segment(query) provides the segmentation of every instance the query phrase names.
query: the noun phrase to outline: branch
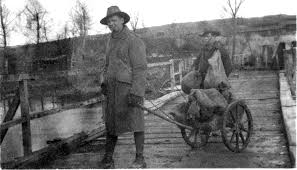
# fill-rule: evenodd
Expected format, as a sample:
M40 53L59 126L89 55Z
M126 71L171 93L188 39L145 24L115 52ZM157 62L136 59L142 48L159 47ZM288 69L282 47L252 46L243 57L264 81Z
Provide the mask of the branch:
M25 6L25 10L26 8L28 12L32 15L34 15L34 13L27 7L29 6Z
M238 3L240 4L236 7L235 11L237 15L237 13L241 5L244 1L245 0L242 0Z
M7 25L9 25L17 18L23 13L24 13L25 9L24 9L18 13L15 17L16 18L14 18L8 22L7 21Z
M234 0L234 11L236 14L236 10L235 10L237 6L237 0Z
M232 7L230 0L228 0L227 3L231 11L233 17L234 13L235 14Z

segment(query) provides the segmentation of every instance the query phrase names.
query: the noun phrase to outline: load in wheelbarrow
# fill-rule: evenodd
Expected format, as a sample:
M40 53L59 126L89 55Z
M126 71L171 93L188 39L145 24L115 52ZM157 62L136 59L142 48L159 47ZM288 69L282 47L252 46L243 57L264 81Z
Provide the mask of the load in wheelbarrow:
M165 120L175 124L180 128L182 136L186 143L193 148L197 148L202 147L207 144L209 138L214 131L217 131L221 133L222 141L229 150L233 152L242 152L247 146L253 132L253 122L251 113L244 101L232 99L230 92L225 90L222 91L214 88L209 89L192 89L186 101L177 105L170 113L171 116L167 115L165 116L150 110L142 106L139 107Z

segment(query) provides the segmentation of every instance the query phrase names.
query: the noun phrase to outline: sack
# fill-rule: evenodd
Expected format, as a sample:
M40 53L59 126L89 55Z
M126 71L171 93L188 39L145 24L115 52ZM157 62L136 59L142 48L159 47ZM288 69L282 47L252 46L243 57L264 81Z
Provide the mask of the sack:
M227 77L229 77L229 76L233 69L232 67L231 60L228 53L226 49L222 48L219 48L221 55L221 59L224 66L225 72Z
M183 103L176 104L170 111L169 113L172 117L173 115L174 120L180 123L185 124L186 124L186 113L188 109L188 104L187 102L183 102Z
M182 78L181 87L182 91L187 94L190 94L192 88L193 89L199 89L202 83L202 75L200 74L196 71L191 71Z
M225 71L224 66L221 59L221 55L218 49L213 54L211 58L208 59L209 66L205 77L204 83L204 87L205 89L212 88L217 88L219 84L223 82L225 84L229 86L230 86Z
M195 100L202 106L200 107L213 108L226 108L228 104L226 100L222 94L217 90L213 88L211 89L194 89L192 90L190 95L189 96L189 100Z
M225 109L227 106L227 102L224 97L224 96L221 95L219 91L213 88L211 89L195 89L191 90L191 94L189 96L188 100L190 104L190 106L188 112L187 112L190 117L198 118L200 121L204 122L208 120L214 116L212 115L221 115L224 113Z

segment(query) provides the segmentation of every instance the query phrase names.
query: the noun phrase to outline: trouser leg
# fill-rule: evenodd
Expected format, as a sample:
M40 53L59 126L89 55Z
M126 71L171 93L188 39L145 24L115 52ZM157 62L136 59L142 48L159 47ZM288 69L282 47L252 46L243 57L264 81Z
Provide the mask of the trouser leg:
M144 132L134 132L134 137L136 149L136 156L142 156L143 158L144 143Z
M103 159L101 161L101 168L108 169L113 169L114 167L113 155L116 144L118 137L113 135L107 134L106 137L105 149L105 153Z
M141 168L146 168L146 165L143 154L144 146L144 132L134 132L134 137L136 149L136 157L133 163L130 168L136 169Z
M114 135L111 135L107 133L106 138L105 151L105 155L112 158L114 151L117 141L118 137Z

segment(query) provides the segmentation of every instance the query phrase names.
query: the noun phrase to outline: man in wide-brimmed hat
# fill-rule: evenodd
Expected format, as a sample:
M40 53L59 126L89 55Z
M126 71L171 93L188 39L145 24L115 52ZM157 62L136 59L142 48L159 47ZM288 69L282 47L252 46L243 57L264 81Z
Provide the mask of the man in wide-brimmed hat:
M144 117L143 112L140 108L136 107L139 104L143 104L143 99L145 91L146 73L147 66L146 57L145 46L141 39L137 37L134 33L130 32L126 25L125 25L130 19L129 15L122 11L116 6L110 6L107 11L107 16L102 19L100 23L108 26L111 31L111 34L108 41L106 52L106 62L104 74L104 82L101 84L102 92L106 97L105 116L104 116L107 133L106 138L105 154L103 159L101 162L105 168L114 168L114 162L112 157L118 136L127 132L134 132L134 136L136 148L136 158L131 167L132 168L145 168L146 164L144 160L143 152L144 144Z

